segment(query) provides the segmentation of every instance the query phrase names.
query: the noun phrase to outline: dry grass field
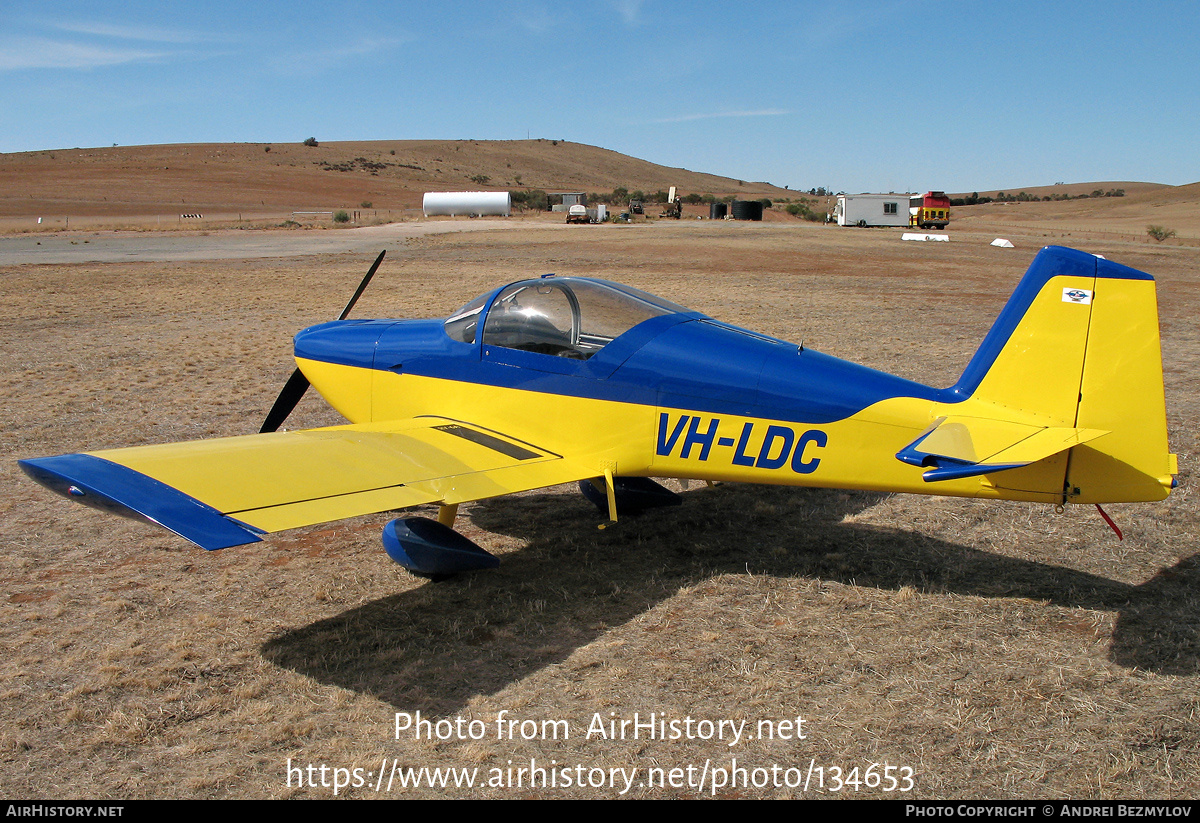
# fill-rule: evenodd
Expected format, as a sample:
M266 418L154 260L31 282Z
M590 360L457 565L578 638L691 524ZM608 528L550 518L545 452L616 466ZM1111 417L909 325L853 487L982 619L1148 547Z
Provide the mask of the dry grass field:
M1177 234L1171 241L1177 244L1200 245L1200 183L1178 186L1151 186L1145 184L1101 183L1068 188L1093 189L1127 187L1127 196L1052 202L997 203L953 209L954 227L976 230L993 229L1054 237L1069 246L1075 237L1110 241L1136 238L1148 243L1147 226L1158 225Z
M1200 235L1188 187L1175 187L1140 205L1079 201L959 210L949 243L901 243L898 231L842 229L783 219L759 224L670 221L564 229L530 220L517 229L417 237L389 244L389 257L353 316L440 317L496 284L547 271L612 278L755 330L935 385L954 382L1040 245L1068 244L1150 272L1158 279L1171 448L1180 455L1180 487L1163 503L1108 506L1126 536L1119 542L1093 509L821 490L673 483L684 504L597 530L598 514L569 486L464 505L458 527L503 562L499 570L431 584L390 563L378 541L388 513L279 534L258 545L207 553L163 531L66 503L21 476L16 459L82 450L255 432L291 369L291 335L337 314L374 255L338 254L241 261L0 266L0 376L8 425L0 451L0 635L0 794L11 798L542 797L1194 798L1200 794L1200 502L1197 498ZM667 737L599 734L594 722L632 719L667 721ZM340 419L310 392L288 426L334 424ZM1153 244L1143 230L1163 208L1178 217L1178 238ZM1097 208L1134 209L1115 225ZM1009 237L1016 249L989 247L994 236ZM418 714L431 725L395 731Z
M1195 798L1200 764L1196 456L1199 250L1130 240L1085 246L1159 278L1172 448L1181 455L1181 487L1164 503L1110 507L1127 538L1119 543L1090 507L1056 514L1047 506L735 485L685 489L683 505L599 531L595 511L570 487L475 503L459 519L466 534L503 559L501 570L431 585L390 564L378 545L385 514L277 535L258 545L208 554L162 531L65 503L20 476L15 459L82 449L254 432L290 369L289 338L300 327L335 316L370 259L355 254L276 261L11 267L0 273L4 329L1 364L8 425L0 465L8 491L0 505L3 659L0 663L0 793L10 797L332 797L336 776L344 797L618 797L625 787L616 769L638 770L626 797L897 797L862 783L871 764L911 769L911 798ZM952 383L1043 239L1013 235L1017 250L991 248L989 233L955 232L953 243L901 243L893 230L687 222L550 231L546 228L417 238L391 254L355 316L441 316L493 284L548 270L615 278L730 321L924 381ZM607 739L586 733L593 720L634 716L747 723L742 739ZM458 722L465 739L419 740L394 730L396 712ZM398 785L407 767L477 769L475 788ZM768 739L760 722L803 719L803 739ZM512 785L531 763L556 769L557 786ZM335 422L316 397L307 397L292 425ZM496 739L498 714L539 725L512 726L517 739ZM735 764L753 785L712 785ZM393 778L391 792L375 789L381 767ZM605 787L563 787L565 780L602 780Z

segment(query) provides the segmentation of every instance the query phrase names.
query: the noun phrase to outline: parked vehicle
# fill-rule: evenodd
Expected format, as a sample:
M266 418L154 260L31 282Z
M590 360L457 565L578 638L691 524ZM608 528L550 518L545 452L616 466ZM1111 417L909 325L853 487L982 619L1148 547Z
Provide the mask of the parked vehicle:
M931 191L910 198L910 226L925 229L944 229L948 224L950 217L950 200L947 194L941 191Z

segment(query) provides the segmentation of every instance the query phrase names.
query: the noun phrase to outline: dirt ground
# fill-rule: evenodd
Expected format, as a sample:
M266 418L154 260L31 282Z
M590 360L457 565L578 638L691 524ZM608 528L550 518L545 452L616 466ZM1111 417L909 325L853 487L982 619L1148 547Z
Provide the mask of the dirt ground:
M544 797L1194 798L1200 794L1200 611L1195 478L1200 391L1194 378L1200 351L1200 247L1128 235L1058 235L1044 224L1006 233L1016 249L993 248L994 225L952 231L951 243L903 243L896 230L689 221L411 237L390 256L353 316L438 317L502 282L549 271L611 278L759 331L938 386L954 382L1040 245L1060 241L1152 273L1158 280L1170 432L1181 486L1163 503L1109 506L1126 539L1118 542L1091 506L1056 514L1051 506L726 484L683 489L684 505L597 530L598 516L573 488L556 488L464 506L458 523L466 535L502 559L501 569L435 584L410 576L384 556L378 538L389 513L279 534L256 546L206 553L164 531L69 504L23 478L15 460L80 450L255 432L291 369L290 338L300 328L335 317L373 256L356 252L281 259L28 265L0 267L0 370L8 421L0 458L0 580L0 794L11 798ZM339 422L313 395L288 423L295 427Z

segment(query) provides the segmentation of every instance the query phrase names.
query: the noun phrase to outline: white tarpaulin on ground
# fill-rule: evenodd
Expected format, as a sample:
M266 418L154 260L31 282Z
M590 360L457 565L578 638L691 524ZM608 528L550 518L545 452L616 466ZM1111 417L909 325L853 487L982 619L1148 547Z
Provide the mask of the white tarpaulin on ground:
M1014 248L1013 244L1006 239L1001 238L997 238L992 241L990 245L1005 248Z
M925 241L940 241L949 242L949 236L940 234L907 233L903 233L902 240Z

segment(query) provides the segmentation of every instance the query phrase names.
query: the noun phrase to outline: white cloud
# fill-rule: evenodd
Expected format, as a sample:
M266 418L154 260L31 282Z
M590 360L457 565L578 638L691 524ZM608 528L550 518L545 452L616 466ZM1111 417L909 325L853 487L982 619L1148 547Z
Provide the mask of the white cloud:
M615 0L614 5L618 13L626 25L636 25L639 21L639 13L644 0Z
M792 112L782 109L764 109L762 110L707 113L685 115L654 120L655 123L672 123L721 118L737 118L786 115Z
M0 70L13 70L51 68L92 68L158 60L167 56L166 52L135 49L84 45L75 43L38 38L23 38L17 41L0 42Z
M168 43L192 43L209 41L219 39L202 33L142 26L132 26L83 21L64 22L56 21L49 25L58 30L79 34L118 39Z
M512 20L520 27L535 35L544 35L552 29L559 23L559 19L553 15L541 4L525 4L511 11Z
M364 38L323 49L290 53L271 58L270 63L277 72L281 73L313 76L334 68L347 61L356 60L396 49L415 39L405 34L399 37Z

